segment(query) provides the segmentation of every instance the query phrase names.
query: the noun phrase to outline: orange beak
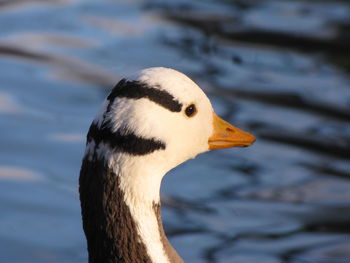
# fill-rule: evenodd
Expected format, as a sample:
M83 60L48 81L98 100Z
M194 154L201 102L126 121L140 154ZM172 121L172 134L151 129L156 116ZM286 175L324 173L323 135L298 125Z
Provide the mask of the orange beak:
M233 126L227 122L222 119L213 112L213 125L214 129L213 133L208 141L209 146L209 150L216 149L235 147L243 147L252 145L256 140L254 136L248 133Z

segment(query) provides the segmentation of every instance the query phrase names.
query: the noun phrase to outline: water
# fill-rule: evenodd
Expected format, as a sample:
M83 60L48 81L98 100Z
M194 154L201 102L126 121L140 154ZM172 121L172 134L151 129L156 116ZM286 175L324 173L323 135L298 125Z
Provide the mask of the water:
M0 4L0 252L1 262L86 262L87 257L85 240L82 231L77 183L86 132L92 119L109 89L123 76L141 68L161 65L178 69L188 74L205 89L219 115L258 136L253 147L210 152L180 166L165 177L162 188L164 224L172 243L187 262L290 263L350 263L350 77L350 23L350 5L345 1L137 1L98 1L68 0L42 1L2 0Z

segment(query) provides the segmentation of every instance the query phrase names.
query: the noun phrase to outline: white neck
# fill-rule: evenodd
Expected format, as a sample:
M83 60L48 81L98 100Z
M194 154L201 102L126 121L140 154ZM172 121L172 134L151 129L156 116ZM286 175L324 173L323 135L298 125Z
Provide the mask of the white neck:
M127 206L129 207L131 215L135 222L138 228L138 232L142 241L145 245L148 253L153 263L170 263L169 259L165 252L161 237L157 216L155 212L154 206L160 204L160 187L162 178L166 172L159 170L159 166L157 167L152 166L145 156L140 157L134 156L126 156L122 154L113 158L116 162L111 166L120 177L120 187L124 194L124 199Z

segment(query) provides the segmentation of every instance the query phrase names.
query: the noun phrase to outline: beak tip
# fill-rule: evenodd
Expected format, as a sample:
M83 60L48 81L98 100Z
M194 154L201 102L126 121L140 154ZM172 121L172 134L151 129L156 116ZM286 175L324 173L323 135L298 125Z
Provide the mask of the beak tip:
M254 135L248 134L252 137L248 140L248 145L247 143L246 147L249 146L253 145L256 141L256 137Z
M250 145L254 144L256 141L256 137L253 135L251 135L252 137Z

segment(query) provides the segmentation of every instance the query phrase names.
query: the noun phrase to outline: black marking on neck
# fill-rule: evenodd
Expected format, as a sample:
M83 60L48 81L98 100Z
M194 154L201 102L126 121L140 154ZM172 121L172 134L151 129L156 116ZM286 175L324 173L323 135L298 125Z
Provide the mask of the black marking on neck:
M169 110L173 112L180 112L182 108L182 104L175 99L171 94L164 90L158 88L153 88L149 86L145 83L138 81L129 81L122 79L113 89L107 98L109 100L109 104L107 108L107 112L109 112L115 98L118 97L123 97L135 99L146 98Z
M133 155L144 155L149 154L157 150L163 150L166 148L166 144L159 140L153 139L155 138L148 139L140 137L132 133L123 134L118 131L113 133L106 123L100 128L93 122L90 127L89 131L87 135L87 144L93 140L97 146L101 142L108 144L112 149L116 151L123 152Z
M120 188L120 180L119 176L106 166L102 160L98 160L94 155L91 161L84 157L80 173L79 187L83 224L83 228L86 235L89 255L89 263L102 263L100 262L112 263L116 262L121 263L152 263L150 256L148 255L146 247L139 236L136 224L132 217L130 210L124 200L124 193Z

